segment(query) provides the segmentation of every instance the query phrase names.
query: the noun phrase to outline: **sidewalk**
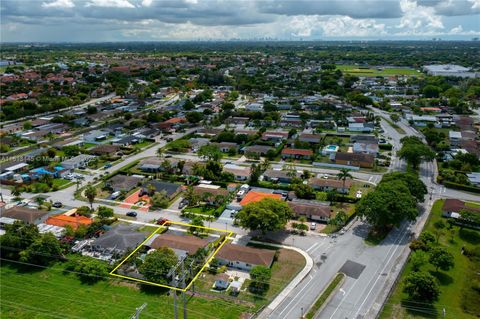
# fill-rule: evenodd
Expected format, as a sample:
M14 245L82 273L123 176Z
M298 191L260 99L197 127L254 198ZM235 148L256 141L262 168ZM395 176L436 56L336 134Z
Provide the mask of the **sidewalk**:
M269 314L271 314L290 293L302 280L306 277L313 267L314 263L311 257L304 251L295 247L275 244L268 243L256 241L250 241L250 243L253 243L294 250L301 254L306 260L306 265L288 285L276 296L274 300L257 315L256 318L261 319L267 318Z

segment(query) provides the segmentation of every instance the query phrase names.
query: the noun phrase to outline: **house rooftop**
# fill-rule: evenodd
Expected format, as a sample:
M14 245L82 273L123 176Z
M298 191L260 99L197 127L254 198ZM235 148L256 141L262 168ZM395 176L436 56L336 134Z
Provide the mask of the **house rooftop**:
M237 245L233 244L225 244L219 251L215 257L231 261L238 261L253 265L262 265L268 267L270 267L273 262L275 254L275 251L271 250L254 248L250 247Z
M249 191L246 196L241 200L240 205L244 206L251 203L258 202L266 198L270 198L280 200L283 198L280 194L274 194L259 192L253 191Z
M28 224L33 224L36 220L45 216L48 215L48 212L43 211L36 209L32 209L21 206L15 206L13 207L8 209L1 213L1 216L23 221L24 222Z

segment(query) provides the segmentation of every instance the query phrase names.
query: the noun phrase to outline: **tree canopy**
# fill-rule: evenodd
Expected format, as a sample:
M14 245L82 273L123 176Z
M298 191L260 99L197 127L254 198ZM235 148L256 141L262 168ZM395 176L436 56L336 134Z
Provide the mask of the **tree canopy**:
M266 198L260 201L248 204L240 210L236 216L236 219L242 227L252 230L260 230L264 234L268 231L273 231L283 229L286 224L293 214L291 209L285 202L270 198Z
M151 253L147 254L144 261L139 268L139 272L148 280L158 283L163 284L169 284L168 280L167 275L170 271L177 263L177 257L175 253L171 248L163 247L156 250Z

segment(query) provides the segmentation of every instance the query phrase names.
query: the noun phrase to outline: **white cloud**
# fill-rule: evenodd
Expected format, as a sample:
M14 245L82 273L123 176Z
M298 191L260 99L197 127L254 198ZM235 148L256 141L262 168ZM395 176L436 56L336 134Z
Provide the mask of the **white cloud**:
M154 0L143 0L141 4L143 5L141 6L148 7L153 3L151 2Z
M470 8L475 9L480 9L480 0L470 0L468 1L472 3L472 7Z
M432 7L418 5L416 0L400 0L400 5L403 15L400 20L398 27L399 29L403 29L408 33L414 34L425 31L432 31L440 29L444 29L444 27L441 16L439 16L435 13L435 9Z
M42 3L42 7L47 8L71 8L75 7L75 4L71 1L73 0L56 0L52 2L44 2Z
M103 7L122 8L135 8L135 6L127 0L91 0L84 6L89 7Z

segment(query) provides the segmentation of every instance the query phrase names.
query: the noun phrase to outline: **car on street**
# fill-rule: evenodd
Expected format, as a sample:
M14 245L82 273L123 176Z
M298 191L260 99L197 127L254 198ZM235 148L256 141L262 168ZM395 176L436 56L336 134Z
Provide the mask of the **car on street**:
M310 230L315 230L316 228L316 223L314 222L313 221L310 225Z
M104 169L107 169L112 167L112 164L108 163L109 164L104 165Z
M56 208L60 208L64 205L62 203L57 201L58 202L54 202L52 205L52 207Z
M132 217L136 217L137 216L137 212L133 211L129 211L131 212L127 212L126 215L127 216Z

